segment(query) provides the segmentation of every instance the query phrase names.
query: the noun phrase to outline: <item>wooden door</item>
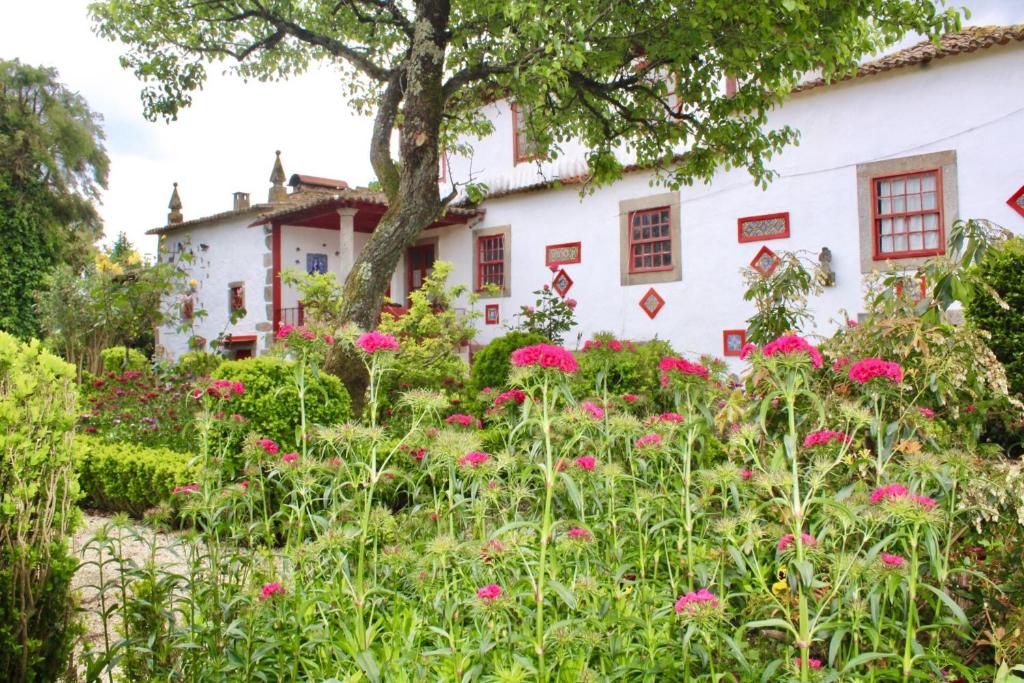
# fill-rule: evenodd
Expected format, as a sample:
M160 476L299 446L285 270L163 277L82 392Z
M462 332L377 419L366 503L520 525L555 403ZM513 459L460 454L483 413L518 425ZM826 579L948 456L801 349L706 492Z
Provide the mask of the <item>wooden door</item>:
M407 281L407 294L419 289L424 281L432 272L436 256L434 244L427 244L411 247L408 251L406 257Z

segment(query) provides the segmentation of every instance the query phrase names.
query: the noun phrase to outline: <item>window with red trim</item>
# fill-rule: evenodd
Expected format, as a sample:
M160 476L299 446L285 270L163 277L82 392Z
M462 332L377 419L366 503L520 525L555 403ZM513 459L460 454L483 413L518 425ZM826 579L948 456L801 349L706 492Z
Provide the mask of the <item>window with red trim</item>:
M672 257L672 234L670 220L670 206L651 209L634 211L629 214L629 268L631 273L637 273L669 270L673 268Z
M874 238L874 256L876 260L905 257L926 256L944 253L944 244L941 188L941 170L936 169L905 174L872 178L872 206Z
M480 236L477 242L477 290L483 289L487 285L494 285L500 288L504 288L505 282L505 254L504 235Z
M245 306L244 285L238 285L229 287L229 312L234 313L243 310Z
M518 104L512 103L511 107L513 123L514 163L518 163L531 160L536 159L538 155L536 142L532 137L528 128L527 115Z

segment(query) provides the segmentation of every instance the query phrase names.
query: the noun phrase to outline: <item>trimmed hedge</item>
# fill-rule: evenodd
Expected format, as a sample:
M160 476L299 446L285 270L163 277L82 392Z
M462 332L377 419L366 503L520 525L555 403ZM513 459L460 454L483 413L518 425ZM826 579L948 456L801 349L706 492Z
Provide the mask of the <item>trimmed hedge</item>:
M301 422L298 391L295 385L295 363L288 361L264 356L241 360L225 361L212 374L212 379L224 379L243 382L246 391L232 400L232 409L248 421L249 431L273 440L286 450L298 450L296 432ZM346 422L351 416L351 400L345 387L337 377L321 372L315 375L307 369L306 380L306 414L307 428L317 424L328 425Z
M548 339L539 334L523 332L511 332L503 336L495 338L482 349L474 355L470 372L469 387L474 395L486 388L501 389L507 382L511 368L510 355L517 349L535 344L550 343Z
M126 350L124 346L115 346L103 350L100 354L104 372L120 374L126 371L144 371L149 367L150 362L146 355L135 349Z
M1024 280L1020 277L1024 269L1024 238L1015 237L987 251L977 271L984 283L996 291L1009 307L1005 309L985 292L978 292L967 305L965 312L967 320L974 326L990 333L989 346L1005 367L1011 392L1024 396Z
M192 456L163 448L151 448L125 443L110 443L94 437L80 436L76 440L75 457L79 481L87 506L110 512L125 512L139 518L145 511L169 499L175 487L194 482L195 471L188 465Z

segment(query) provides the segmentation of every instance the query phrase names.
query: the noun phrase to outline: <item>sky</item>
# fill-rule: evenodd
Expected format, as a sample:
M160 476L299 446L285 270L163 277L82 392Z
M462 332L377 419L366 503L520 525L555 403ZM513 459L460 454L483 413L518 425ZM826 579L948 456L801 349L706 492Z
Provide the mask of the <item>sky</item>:
M178 183L186 220L231 209L233 191L251 192L253 202L265 201L275 150L281 150L286 174L300 173L344 179L351 185L364 185L374 178L368 158L372 120L355 115L347 105L339 73L328 67L317 68L288 81L272 83L245 82L214 64L204 90L194 95L192 107L182 111L175 122L149 122L143 117L139 82L117 62L124 48L94 35L87 11L89 0L0 0L0 58L56 68L63 83L84 96L92 109L103 116L107 151L111 160L109 186L99 207L105 226L105 242L110 243L122 230L143 253L154 253L157 238L145 235L145 230L165 224L173 181ZM970 24L1008 24L1024 22L1024 0L953 0L950 5L971 7Z

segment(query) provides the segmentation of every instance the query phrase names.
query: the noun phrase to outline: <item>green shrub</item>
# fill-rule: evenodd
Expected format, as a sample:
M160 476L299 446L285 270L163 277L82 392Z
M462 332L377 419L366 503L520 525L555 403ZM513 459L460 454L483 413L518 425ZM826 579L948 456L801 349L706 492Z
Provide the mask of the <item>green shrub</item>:
M169 499L175 487L194 482L194 471L188 466L191 456L163 448L149 448L127 443L107 443L97 438L81 436L76 441L75 456L79 485L85 497L85 504L108 512L126 512L139 518L144 511Z
M1024 394L1024 295L1024 280L1020 277L1024 269L1024 239L1015 237L989 249L978 269L978 273L985 284L993 289L1009 307L1004 309L993 297L981 291L973 297L966 308L966 317L972 325L988 332L991 336L988 345L1005 367L1011 391L1016 394Z
M178 360L176 366L179 371L193 377L202 377L211 375L221 364L224 359L219 355L201 351L192 351L181 356Z
M63 672L76 635L74 604L70 584L78 562L68 551L68 538L80 516L74 504L78 492L73 469L72 432L78 410L74 367L43 350L38 342L23 343L0 331L0 522L0 681L55 681Z
M537 333L519 332L510 332L505 335L494 339L474 355L473 361L470 371L469 387L473 395L488 387L496 389L503 387L507 382L511 367L510 358L511 353L517 349L535 344L549 343L547 338Z
M127 349L123 346L117 346L104 349L101 353L101 360L104 372L120 374L126 371L144 371L149 367L150 362L146 355L135 349Z
M633 342L625 340L617 340L609 333L597 333L577 356L579 368L572 379L573 392L576 397L601 396L606 388L609 398L616 398L628 394L638 395L640 399L635 408L649 407L662 397L658 367L661 358L677 355L667 341L657 339L645 342Z
M295 363L267 356L223 362L212 375L213 379L224 379L243 382L246 393L233 399L232 408L248 421L249 431L273 440L286 450L297 450L296 432L302 420L295 379ZM347 421L351 415L351 404L349 395L341 381L331 374L306 372L306 420L308 426L318 424L329 425Z

